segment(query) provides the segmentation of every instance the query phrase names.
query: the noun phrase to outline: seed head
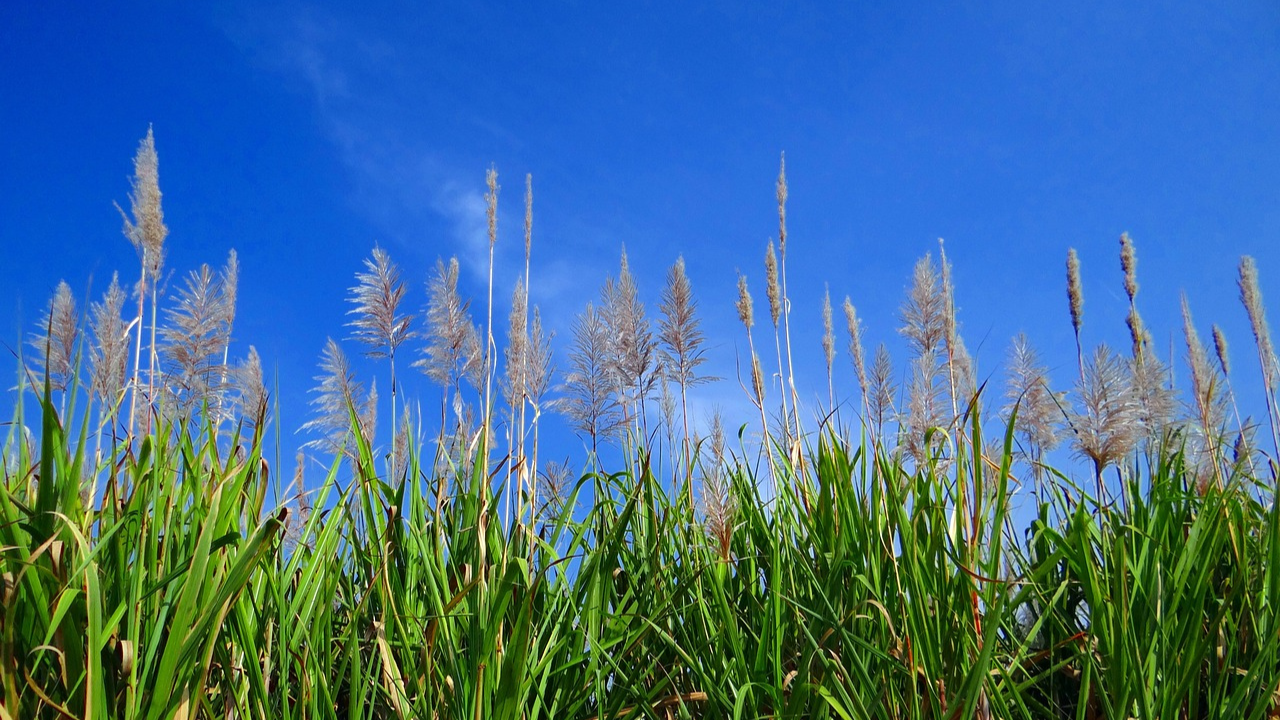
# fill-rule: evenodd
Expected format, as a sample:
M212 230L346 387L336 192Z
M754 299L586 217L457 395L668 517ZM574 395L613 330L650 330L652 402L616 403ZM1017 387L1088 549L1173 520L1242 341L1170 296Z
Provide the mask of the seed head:
M1083 298L1079 260L1075 249L1071 248L1068 253L1067 268L1068 296L1072 325L1078 341L1082 322L1082 314Z
M787 241L786 224L786 203L788 194L785 170L785 152L781 157L779 174L776 185L776 194L778 206L779 224L779 243L781 256L785 262Z
M41 362L41 368L48 377L51 387L56 390L66 390L71 380L76 358L76 347L79 334L79 316L71 289L65 281L60 281L36 332L30 342Z
M767 290L767 296L769 303L771 319L776 330L781 313L781 291L779 283L778 264L773 242L771 240L767 246L765 262Z
M1138 291L1138 284L1136 278L1136 266L1137 262L1135 249L1132 241L1127 232L1122 234L1120 238L1121 252L1121 265L1124 276L1124 285L1126 293L1132 304Z
M753 390L757 404L763 406L765 390L764 376L758 356L752 353L752 384Z
M158 161L152 129L150 127L146 136L140 143L134 159L135 169L130 196L132 219L120 211L124 221L124 233L143 260L144 276L140 284L140 289L149 277L152 282L157 282L163 269L165 254L163 245L169 231L165 225L161 203L162 196L158 181Z
M486 206L486 214L488 226L488 235L491 251L496 242L497 230L497 208L498 196L500 187L497 182L498 175L495 167L491 166L486 173L486 184L488 189L485 196Z
M1269 388L1275 376L1276 358L1265 313L1265 309L1259 287L1257 268L1254 259L1249 256L1243 256L1239 268L1239 284L1241 300L1246 309L1262 362L1264 381Z
M849 351L859 383L860 389L865 399L868 391L868 378L865 364L862 340L862 332L860 320L850 298L846 296L843 307L849 336Z
M904 325L898 331L906 337L915 357L938 350L946 340L947 325L946 321L947 309L946 299L937 269L931 255L927 254L914 265L912 285L900 310L900 317Z
M533 206L532 177L531 174L526 174L525 217L525 255L527 263L531 253L531 242L533 215L532 216Z
M1230 367L1227 341L1223 332L1217 324L1212 324L1212 334L1217 358L1224 376L1230 376Z
M1071 423L1076 433L1074 443L1077 454L1093 461L1097 473L1126 456L1138 441L1139 409L1131 384L1131 377L1125 362L1104 345L1100 345L1086 364L1082 378L1077 388L1078 406L1071 416Z
M1048 371L1041 363L1038 353L1029 343L1025 334L1019 334L1015 339L1011 350L1008 371L1009 378L1005 412L1010 415L1016 406L1015 431L1019 432L1027 443L1030 456L1034 462L1045 452L1053 449L1058 443L1058 424L1063 417L1048 385Z
M829 375L832 368L835 355L835 341L833 327L833 313L828 285L824 295L822 307L822 315L824 331L822 339L822 346Z
M127 371L128 349L128 329L121 316L125 297L118 283L118 276L113 274L112 280L102 301L92 305L90 311L90 326L94 340L90 351L91 373L91 388L97 397L112 406L123 389Z
M736 304L739 319L744 325L749 332L754 325L753 305L753 301L748 289L747 281L745 275L739 273L738 278L738 298Z

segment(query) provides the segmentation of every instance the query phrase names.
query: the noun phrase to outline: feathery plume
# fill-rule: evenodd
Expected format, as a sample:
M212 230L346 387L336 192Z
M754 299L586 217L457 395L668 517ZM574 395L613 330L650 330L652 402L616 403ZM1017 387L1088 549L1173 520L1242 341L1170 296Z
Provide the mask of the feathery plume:
M976 374L971 356L958 332L957 312L954 295L954 285L952 279L952 266L947 258L943 239L939 238L939 255L940 279L943 307L943 336L947 354L947 364L953 414L959 417L972 401L976 401Z
M1022 438L1026 447L1026 454L1037 476L1042 472L1039 463L1044 453L1053 450L1059 443L1058 426L1062 413L1048 385L1048 370L1041 363L1039 355L1029 342L1025 334L1020 334L1014 338L1008 365L1008 389L1006 395L1008 401L1004 409L1005 415L1011 415L1016 408L1017 413L1014 423L1014 429Z
M1221 329L1217 324L1212 324L1212 335L1214 343L1216 357L1219 361L1219 365L1224 376L1230 376L1230 367L1228 349L1228 344L1225 335Z
M1068 253L1067 266L1068 297L1071 320L1076 340L1079 362L1083 376L1083 355L1080 337L1082 320L1083 295L1078 256L1074 248L1070 248Z
M1248 473L1253 477L1257 477L1254 459L1258 452L1256 446L1256 436L1257 424L1251 423L1249 418L1245 418L1244 422L1240 423L1240 430L1233 441L1232 454L1233 472L1239 474Z
M1138 285L1136 277L1136 270L1137 260L1134 245L1128 233L1124 232L1120 237L1121 253L1121 266L1124 277L1124 285L1125 291L1131 303L1135 300L1138 289Z
M972 403L977 410L977 372L972 358L962 337L956 335L951 362L953 379L952 384L953 388L952 395L954 411L958 415L967 410Z
M954 296L954 288L952 280L952 267L947 258L943 238L938 238L939 252L940 280L943 307L942 311L943 333L944 341L947 348L949 357L954 355L958 329Z
M733 531L735 524L736 508L724 462L725 437L721 415L718 411L712 418L710 432L710 463L703 463L703 476L701 504L704 517L704 525L709 537L716 542L722 561L729 561Z
M945 428L949 425L944 406L944 387L938 382L941 366L937 349L930 349L914 359L911 364L912 371L908 387L907 411L904 422L906 448L919 465L927 462L942 446L944 441L941 433L935 433L927 446L926 437L933 428Z
M1221 383L1195 328L1187 299L1184 292L1181 302L1184 336L1186 341L1192 380L1192 390L1197 426L1192 438L1194 442L1191 452L1197 476L1202 490L1210 478L1216 478L1221 485L1221 479L1218 475L1218 448L1226 410L1221 393Z
M693 387L710 382L716 378L697 374L698 369L705 361L703 346L704 338L697 315L697 304L686 272L684 258L680 255L667 274L667 282L662 293L659 309L661 314L659 337L663 345L660 358L669 376L677 382L680 390L680 405L683 430L684 456L687 460L691 456L688 416L688 390Z
M306 455L300 450L295 457L295 470L291 486L294 490L293 501L297 508L297 512L289 514L286 520L283 542L290 550L298 547L305 539L305 532L312 510L310 499L305 491L305 465Z
M158 179L158 157L155 148L153 131L149 126L147 135L141 142L134 159L134 175L131 181L130 199L132 219L117 205L124 222L123 232L137 252L140 262L140 275L136 290L138 305L136 321L135 358L130 409L130 436L140 417L147 428L151 411L146 407L139 407L138 398L142 360L142 339L146 296L149 289L152 297L151 328L151 341L149 357L149 391L153 389L156 373L157 348L156 343L157 288L164 263L165 254L164 245L168 230L164 223Z
M499 188L496 168L491 165L486 174L486 183L487 191L485 195L489 245L487 315L485 341L483 354L484 388L481 428L484 439L484 453L483 462L487 466L489 458L489 451L493 444L491 428L492 416L492 387L495 346L493 327L493 304L495 250L497 231L497 209ZM481 512L482 518L487 517L487 510L482 508ZM482 495L482 505L486 502Z
M781 361L781 347L779 347L779 366L784 398L783 406L784 420L786 413L786 396L790 394L791 414L795 434L788 443L792 455L799 461L799 439L802 434L798 409L799 401L794 382L794 368L789 321L790 307L786 272L787 254L786 204L788 197L788 190L785 169L785 153L781 153L780 166L776 187L779 224L779 257L780 300L783 324L782 340L786 348L786 366L784 371Z
M612 391L613 383L609 375L609 328L599 312L589 302L585 311L577 316L574 327L569 369L564 378L565 397L561 409L575 429L589 438L593 454L598 452L599 441L616 433L624 423L621 409Z
M225 310L220 283L207 264L189 274L178 294L176 304L165 311L167 324L160 330L162 355L170 369L168 375L169 390L176 404L174 408L179 420L190 420L201 405L221 397L222 390L220 357L225 346Z
M1146 329L1141 317L1135 305L1131 304L1127 312L1126 319L1126 325L1129 330L1132 344L1132 356L1139 359L1144 353L1144 346L1147 344L1148 338Z
M147 134L140 143L134 159L134 175L131 181L130 203L132 219L120 209L124 222L124 233L134 247L142 261L144 274L141 282L144 289L148 278L154 283L158 281L163 269L165 257L164 243L169 229L165 226L161 200L162 196L158 181L158 157L155 147L153 131L149 128Z
M912 285L899 313L904 326L898 331L906 338L915 358L939 350L945 341L947 331L946 302L937 269L930 254L927 254L914 265Z
M52 389L65 391L69 387L74 370L77 341L79 337L79 317L73 295L69 286L65 281L60 281L45 313L40 322L39 329L32 337L29 344L35 349L40 375L46 375Z
M749 333L754 324L753 303L752 298L749 292L745 275L738 273L738 298L736 302L736 307L739 319Z
M1078 405L1070 414L1070 423L1075 432L1073 443L1078 456L1091 460L1094 466L1100 501L1103 492L1102 471L1106 467L1119 461L1132 450L1138 439L1138 405L1131 386L1131 377L1125 362L1105 345L1100 345L1084 367L1084 372L1076 388Z
M1172 427L1177 408L1177 399L1175 391L1171 386L1169 369L1162 360L1153 353L1146 352L1132 361L1132 386L1139 407L1138 418L1139 426L1146 431L1146 440L1162 442Z
M250 346L246 358L238 365L233 376L237 391L242 418L254 427L259 428L265 425L268 415L269 396L263 380L260 357L254 346Z
M98 413L99 420L93 462L95 466L101 459L101 449L104 429L109 422L114 425L124 393L129 352L129 330L122 317L125 295L118 283L118 274L114 274L102 301L90 304L89 325L92 338L89 348L90 374L90 393L100 401ZM98 477L96 473L90 485L89 497L96 498ZM112 437L114 442L116 434L113 428Z
M527 262L531 254L531 243L533 215L533 202L532 179L531 174L526 174L526 181L525 208L525 256Z
M527 393L528 359L528 343L529 339L528 324L527 293L522 279L518 279L513 295L511 311L509 315L508 342L504 352L506 368L503 391L509 406L514 410L523 404Z
M823 327L822 346L827 370L829 390L829 404L834 408L834 393L833 366L835 355L835 339L833 327L833 313L830 296L829 286L827 286L823 299L822 310Z
M548 392L555 369L552 363L552 352L550 344L550 338L544 330L540 309L534 305L530 329L528 334L527 357L526 394L538 410L553 409L543 402L543 397Z
M553 461L547 463L538 477L538 497L543 498L543 503L539 509L539 516L545 516L548 510L552 513L558 513L562 511L570 491L572 471L567 461Z
M127 372L128 352L128 328L122 317L125 296L119 284L117 274L113 274L112 280L101 302L93 303L90 309L90 326L93 342L90 351L91 379L91 389L98 398L113 410L123 390Z
M320 364L321 374L315 377L319 384L310 391L317 395L309 402L315 408L316 416L302 426L302 430L321 436L306 443L302 447L314 448L329 455L341 452L350 457L354 457L353 447L343 447L351 432L353 411L358 411L356 405L363 390L361 383L355 380L348 361L341 347L330 337L326 342Z
M523 279L518 277L512 300L508 320L507 345L504 350L505 372L500 387L510 413L507 431L508 452L507 459L507 481L505 485L508 517L504 517L504 523L508 522L515 503L524 501L527 472L525 449L525 435L524 414L526 410L528 365L528 299ZM511 481L513 474L519 478L519 487Z
M1276 376L1276 358L1259 285L1256 264L1251 256L1243 256L1239 269L1239 284L1241 299L1246 309L1261 359L1264 379L1270 392Z
M869 375L868 386L869 415L874 427L877 438L882 437L885 420L894 414L893 399L897 392L893 379L893 371L892 360L886 347L882 342L877 347Z
M647 396L657 380L657 344L653 337L626 254L623 247L618 280L607 282L603 290L601 315L608 332L609 343L608 364L609 372L614 382L614 391L623 405L634 405L638 411L637 415L643 419Z
M766 276L766 289L770 312L770 316L775 329L778 327L781 314L781 292L778 274L777 258L772 240L767 247L765 260Z
M918 463L924 463L943 442L942 434L935 434L932 449L924 446L925 435L931 428L946 428L950 423L944 410L946 378L942 377L943 359L950 363L950 354L945 358L939 358L947 343L947 301L938 271L929 253L914 265L912 285L900 310L903 326L898 330L906 338L914 356L907 391L907 403L905 420L906 446Z
M697 370L705 361L703 345L705 339L697 315L697 304L685 268L685 263L681 255L668 272L666 285L663 291L659 308L661 315L659 337L663 344L662 359L674 379L681 385L682 389L710 382L716 378L698 375Z
M237 252L233 248L229 253L227 262L221 273L219 282L220 288L218 299L217 312L219 316L220 334L223 350L223 355L220 366L221 370L220 386L226 386L229 381L228 374L230 367L230 347L237 306L239 269ZM222 397L219 394L216 415L220 420L223 414Z
M423 349L424 357L413 364L450 394L466 378L477 388L483 365L481 354L479 331L471 319L468 310L469 304L463 301L458 291L459 262L454 256L447 264L441 259L437 260L435 272L427 282L428 303L426 318L428 344Z
M391 388L391 424L392 448L390 459L390 468L393 474L398 467L395 444L396 437L398 379L396 373L395 358L398 347L414 334L411 330L413 315L398 312L406 290L400 279L400 270L382 248L375 245L370 258L364 260L366 271L356 274L357 284L351 288L348 301L356 306L347 312L356 318L347 324L354 329L354 338L367 345L366 356L373 358L387 358L390 366ZM376 396L372 385L367 407L372 415L364 424L368 429L370 445L372 445L372 428L376 418Z
M1280 410L1276 409L1275 386L1277 374L1277 361L1266 317L1264 305L1259 285L1256 263L1251 256L1243 256L1240 263L1238 284L1241 299L1248 315L1258 351L1266 396L1268 413L1277 456L1280 456Z
M768 435L768 417L764 407L764 380L758 356L755 350L752 329L754 322L753 302L748 287L746 277L739 272L738 277L738 298L736 304L739 318L747 331L751 379L750 393L752 401L761 413L762 449L771 456ZM768 463L771 482L776 490L776 478L772 462ZM741 374L739 370L739 382L741 386Z
M229 346L237 308L239 267L237 254L234 249L229 252L228 259L219 279L219 289L217 310L221 337L224 347L224 365L227 359L225 354Z
M782 416L780 424L783 444L789 446L791 431L790 413L787 406L786 373L783 362L780 320L784 309L783 304L785 300L783 288L781 284L777 257L771 240L767 246L765 262L766 270L766 289L771 318L774 328L775 349L778 368L778 376L784 388L781 400L781 408Z
M1266 359L1266 371L1268 376L1274 376L1275 356L1258 281L1258 275L1255 260L1250 256L1243 256L1239 268L1239 284L1241 299L1247 311L1255 338Z
M382 248L375 245L371 257L364 260L366 271L356 274L357 284L350 289L349 302L356 306L347 312L356 317L346 325L353 328L353 338L369 346L366 355L372 358L394 358L395 351L405 340L413 336L411 326L414 315L399 314L399 308L407 291L400 279L400 270Z
M1136 296L1138 289L1138 285L1136 277L1136 251L1132 241L1127 232L1122 234L1120 238L1121 252L1121 266L1124 277L1124 288L1129 301L1129 307L1126 319L1126 324L1129 329L1133 348L1132 353L1134 358L1141 362L1144 348L1147 342L1147 332L1136 306Z
M869 384L862 341L862 328L855 307L847 295L844 300L843 308L846 320L847 331L849 336L849 352L858 382L864 405L864 412L869 413Z
M393 449L391 455L391 471L390 476L393 481L399 481L405 478L409 463L412 435L410 410L408 404L404 404L397 432L393 439Z
M764 376L758 356L753 353L751 358L752 362L751 372L752 380L752 387L755 401L759 406L763 407L765 395L765 387Z
M785 153L781 154L779 175L776 184L776 195L779 219L779 246L781 255L785 264L787 236L786 231L786 204L788 197L788 190L785 171Z
M485 199L486 205L486 215L489 245L492 250L496 243L497 229L497 204L500 187L497 181L498 175L495 167L491 166L486 172L486 189Z

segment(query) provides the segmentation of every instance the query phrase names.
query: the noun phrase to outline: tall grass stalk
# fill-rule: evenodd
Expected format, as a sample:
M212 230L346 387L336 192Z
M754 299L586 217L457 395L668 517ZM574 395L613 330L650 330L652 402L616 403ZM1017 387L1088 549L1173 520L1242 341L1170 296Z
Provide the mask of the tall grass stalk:
M759 444L739 425L737 444L717 416L702 440L672 411L648 429L642 392L652 364L618 382L613 329L627 303L579 314L564 385L551 391L551 355L538 309L517 301L515 315L526 318L521 390L506 393L512 459L491 459L493 344L490 316L486 351L456 289L456 263L439 262L431 287L425 369L445 392L440 442L400 419L389 464L375 460L376 401L335 340L325 345L310 448L324 459L323 478L307 478L300 461L291 486L269 452L261 361L253 351L233 372L236 401L175 417L160 400L151 424L108 449L91 438L93 401L105 406L116 381L99 380L110 338L136 341L112 299L93 309L89 408L77 408L78 360L73 360L63 409L48 358L35 389L21 370L0 481L0 718L347 718L589 719L598 718L1241 718L1269 720L1280 713L1280 506L1273 481L1209 444L1216 482L1202 483L1203 458L1192 437L1149 445L1145 464L1134 457L1143 428L1132 363L1101 345L1084 360L1073 396L1059 399L1025 338L1016 340L1003 418L984 417L981 388L967 389L958 332L952 349L955 381L930 375L927 390L936 402L951 384L954 415L912 429L890 417L896 374L882 344L861 387L869 423L848 429L836 407L812 435L800 437L791 369L779 362L784 421L771 424L746 278L739 275L737 306L750 354L749 400L761 411ZM925 259L903 314L918 372L940 374L942 346L954 331L949 279ZM536 491L539 413L559 402L590 452L576 475L548 462L544 504ZM1045 455L1063 431L1050 406L1066 417L1075 451L1089 463L1097 497L1082 490L1070 463L1054 470ZM1186 312L1194 393L1212 407L1215 375ZM687 475L668 484L655 468L665 452L686 459ZM1029 463L1038 477L1035 501L1019 505L1019 476ZM1102 473L1114 466L1124 504L1109 506ZM895 432L920 432L918 457L891 440ZM510 523L493 511L503 492L513 492ZM462 381L487 417L471 421ZM689 501L694 472L702 479L701 503ZM496 213L496 177L490 174L490 209ZM862 331L850 310L851 341Z

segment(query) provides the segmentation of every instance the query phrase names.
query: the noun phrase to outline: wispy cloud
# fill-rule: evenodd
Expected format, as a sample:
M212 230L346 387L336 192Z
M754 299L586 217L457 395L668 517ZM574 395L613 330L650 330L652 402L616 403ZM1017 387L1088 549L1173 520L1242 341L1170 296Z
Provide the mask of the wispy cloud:
M458 255L465 269L477 280L488 275L488 247L482 167L466 173L447 167L433 143L412 124L402 123L393 98L387 98L381 78L394 70L390 59L397 50L386 41L365 35L354 23L314 7L303 7L284 13L254 9L227 26L227 34L251 57L298 83L312 99L319 123L342 163L351 171L353 201L389 243L414 256ZM422 242L423 233L431 226L444 226L448 236L443 248ZM494 134L506 132L492 124Z

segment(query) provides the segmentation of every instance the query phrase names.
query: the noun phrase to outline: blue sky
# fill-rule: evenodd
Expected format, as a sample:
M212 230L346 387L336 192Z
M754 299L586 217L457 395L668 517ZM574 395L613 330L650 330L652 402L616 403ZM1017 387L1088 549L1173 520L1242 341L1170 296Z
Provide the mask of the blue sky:
M833 12L826 4L383 3L363 12L324 3L116 3L95 7L57 1L3 3L0 18L0 330L11 344L31 329L59 278L98 294L116 269L131 283L137 272L113 202L126 204L132 154L150 123L155 128L169 236L169 267L182 273L238 250L243 265L237 345L254 344L278 377L286 433L306 420L306 395L325 336L345 337L346 291L375 242L401 263L417 310L435 257L460 256L467 291L483 303L483 171L494 163L503 184L496 294L505 300L521 266L522 178L532 172L535 190L533 294L565 346L572 314L595 297L625 243L645 298L655 305L664 270L682 252L701 302L716 373L732 377L735 348L744 341L732 309L737 269L751 277L760 303L764 244L777 233L773 188L780 152L787 152L794 342L813 398L826 393L819 346L822 285L858 304L869 340L900 351L896 314L914 260L945 239L955 272L961 328L984 376L998 372L1012 335L1025 329L1066 386L1075 367L1062 270L1068 246L1079 249L1084 269L1086 340L1127 348L1117 238L1128 230L1139 248L1140 307L1160 343L1183 355L1177 319L1179 292L1187 291L1203 335L1218 321L1233 341L1245 389L1256 382L1247 323L1233 283L1240 254L1256 256L1266 297L1280 299L1280 6L1270 2L1201 3L857 3ZM747 407L735 381L703 389L698 406ZM854 380L842 355L837 391L854 395Z

